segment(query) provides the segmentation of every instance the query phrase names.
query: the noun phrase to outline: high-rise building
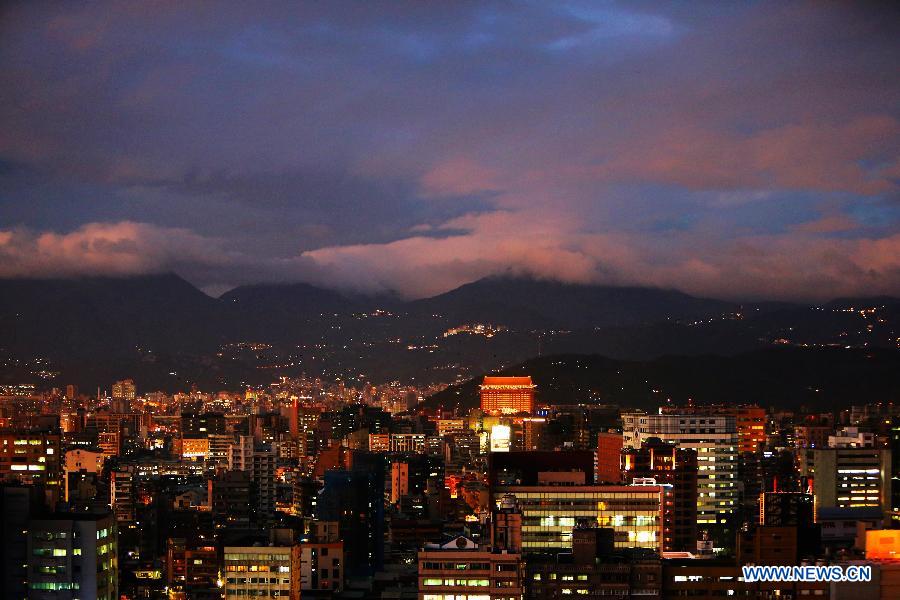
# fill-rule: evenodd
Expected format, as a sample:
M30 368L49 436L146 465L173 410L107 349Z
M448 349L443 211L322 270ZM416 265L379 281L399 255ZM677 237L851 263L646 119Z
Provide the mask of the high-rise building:
M516 377L494 376L486 376L480 388L481 404L481 410L487 413L526 413L530 414L534 413L535 387L530 376Z
M42 599L50 597L62 600L71 600L91 598L98 600L118 600L118 539L115 519L111 514L99 515L80 513L62 513L33 520L29 522L27 548L28 582L28 599Z
M806 477L813 491L818 509L834 507L845 508L877 507L888 513L891 507L891 449L847 447L845 448L827 448L807 449L800 463L800 474Z
M645 412L622 413L624 445L639 449L644 440L655 437L680 447L696 451L698 464L698 523L703 524L723 523L735 512L738 495L736 476L737 471L738 439L734 416L718 414L715 410L706 414L697 409L687 414L649 414Z
M136 387L133 380L129 379L117 381L112 385L111 394L113 399L119 399L131 401L136 400Z
M358 451L351 453L350 468L343 470L331 469L324 473L324 486L317 498L314 513L317 520L338 522L341 536L344 542L345 564L348 575L368 575L382 567L384 559L384 537L385 533L384 506L385 465L383 455Z
M643 441L639 449L629 448L622 451L622 472L627 483L637 479L648 479L668 486L665 499L664 516L663 551L693 552L696 548L697 536L697 490L698 469L696 452L691 449L679 448L672 444L663 442L657 438L649 438Z

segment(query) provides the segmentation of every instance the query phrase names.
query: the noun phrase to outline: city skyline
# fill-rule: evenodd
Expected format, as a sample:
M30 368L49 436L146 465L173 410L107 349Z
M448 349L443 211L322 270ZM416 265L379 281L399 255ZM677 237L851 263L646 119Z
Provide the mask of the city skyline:
M0 23L0 123L0 277L113 276L175 271L214 296L241 283L304 281L325 287L424 297L497 273L525 275L568 282L672 287L692 294L730 299L819 300L843 296L900 295L900 99L898 14L886 4L707 3L678 6L657 3L571 2L547 4L269 4L261 8L235 4L74 5L24 3L4 6Z

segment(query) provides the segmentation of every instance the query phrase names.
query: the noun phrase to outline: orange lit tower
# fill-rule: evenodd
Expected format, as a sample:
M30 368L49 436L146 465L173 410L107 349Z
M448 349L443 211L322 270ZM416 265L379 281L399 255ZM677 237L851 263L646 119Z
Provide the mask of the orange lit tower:
M531 376L514 377L486 376L480 388L481 398L481 410L487 413L533 413L535 388Z

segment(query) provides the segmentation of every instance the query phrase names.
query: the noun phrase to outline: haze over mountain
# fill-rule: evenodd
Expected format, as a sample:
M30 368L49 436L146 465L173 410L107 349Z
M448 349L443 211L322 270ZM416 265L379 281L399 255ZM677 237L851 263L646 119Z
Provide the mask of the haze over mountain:
M781 303L738 304L661 289L566 284L552 281L505 277L483 279L434 297L409 302L391 295L369 296L327 290L306 283L245 285L213 299L177 275L169 274L117 278L37 279L0 279L0 347L5 357L4 380L15 381L46 370L88 385L107 382L111 377L139 376L164 387L205 380L226 387L271 380L275 375L305 372L370 380L450 381L525 360L538 354L597 353L620 359L648 359L664 355L733 354L779 343L871 347L894 347L900 302L892 298L838 300L819 307ZM481 323L495 326L490 335L453 332L456 327ZM846 310L853 306L879 306L877 314Z

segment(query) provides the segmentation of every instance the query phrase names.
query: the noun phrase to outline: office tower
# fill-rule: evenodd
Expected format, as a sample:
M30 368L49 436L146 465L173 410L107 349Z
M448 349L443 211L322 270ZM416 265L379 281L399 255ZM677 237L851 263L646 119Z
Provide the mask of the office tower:
M108 600L118 600L118 539L115 519L112 514L101 515L78 513L60 513L53 515L31 520L29 524L27 542L28 598L41 599L48 597L63 600L87 599Z
M597 464L595 480L598 483L621 483L623 479L621 460L621 454L623 447L623 437L621 433L612 431L599 433L596 454L597 458L596 462Z
M126 379L125 380L117 381L112 385L111 394L113 399L118 399L132 401L136 399L136 387L132 379Z
M845 447L847 448L822 448L805 450L803 458L800 462L800 474L808 479L814 493L818 509L835 507L844 508L878 507L886 513L890 512L891 488L890 470L891 466L891 451L887 449Z
M316 501L315 516L317 520L338 522L344 546L346 571L350 574L368 575L383 566L385 525L384 520L384 495L385 465L382 455L355 450L351 455L349 468L342 470L329 470L324 473L324 486Z
M663 538L663 512L666 489L662 486L650 485L560 485L557 481L533 485L497 485L493 491L496 498L502 499L507 495L514 496L522 515L522 553L552 553L572 549L572 531L583 522L592 526L613 528L616 548L646 548L657 552L661 550Z
M519 554L501 551L484 545L480 546L470 539L462 536L443 544L426 544L423 550L418 552L418 600L447 600L463 598L483 600L500 600L521 599L524 593L524 564Z
M74 401L78 396L78 386L73 384L68 384L66 387L65 396L66 400L70 401Z
M300 572L300 546L226 546L223 553L224 575L224 594L226 600L246 598L250 596L283 597L292 600L299 600L301 595Z
M487 413L526 413L530 414L534 413L535 387L530 376L518 377L486 376L480 388L481 404L481 410Z
M443 487L444 467L440 458L427 455L412 455L393 459L391 463L391 504L398 504L403 496L420 495L425 494L429 481L438 481Z
M724 523L735 512L738 493L736 478L738 440L734 416L718 414L714 411L706 414L696 407L693 412L686 414L649 414L645 412L622 413L624 444L633 448L640 448L642 441L655 436L680 448L691 449L697 453L698 469L698 524Z
M640 448L628 448L623 450L621 455L622 471L626 484L643 477L661 485L671 486L666 491L664 519L663 551L688 551L693 552L696 548L697 534L697 484L698 474L697 455L694 450L681 448L656 438L649 438L643 441Z

